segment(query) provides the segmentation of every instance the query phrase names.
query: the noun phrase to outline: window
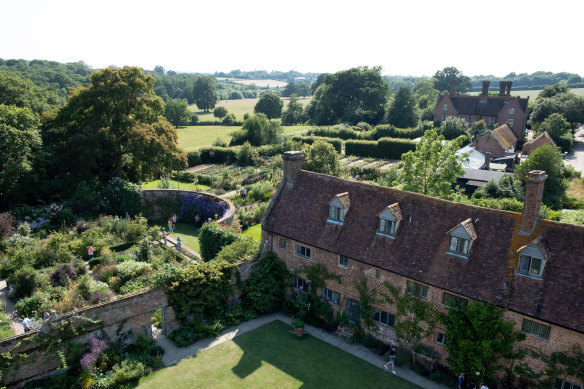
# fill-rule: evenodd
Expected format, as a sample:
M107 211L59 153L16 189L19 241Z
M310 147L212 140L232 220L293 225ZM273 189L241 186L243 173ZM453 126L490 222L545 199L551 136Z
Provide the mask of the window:
M445 111L449 110L448 109L448 104L444 104L443 109Z
M303 257L307 258L311 258L311 249L304 246L298 245L296 245L296 254Z
M339 256L339 266L341 267L348 268L348 258L346 256L340 255Z
M472 118L471 116L467 116L467 117L466 119L468 124L472 124Z
M444 293L443 302L444 305L448 307L461 308L467 304L468 300L448 293Z
M284 239L280 239L279 241L279 245L280 249L285 249L286 247L286 240Z
M583 388L579 385L575 384L572 383L556 377L553 388L556 389L581 389Z
M451 236L449 250L450 252L466 256L468 254L470 241L467 239L462 238L453 236Z
M446 334L441 332L437 332L436 335L436 343L441 345L444 346L446 341Z
M330 303L335 305L339 305L340 303L340 295L339 293L332 290L326 288L322 288L321 291L321 298L326 301Z
M396 224L395 221L381 218L380 217L380 221L379 232L386 235L394 236L395 234L395 228Z
M544 339L549 339L550 327L533 321L527 319L523 319L521 331L525 333Z
M293 286L294 288L299 290L305 292L308 290L308 283L305 279L295 276L293 278Z
M511 109L510 107L509 114L513 115L514 113L515 115L515 109L513 106Z
M512 128L513 126L513 119L508 119L507 122L508 126Z
M447 116L446 115L442 115L441 120L443 123L445 121Z
M387 326L394 327L395 325L395 316L387 312L374 308L373 311L373 320L377 322Z
M330 213L329 217L331 220L343 222L343 209L340 207L334 206L330 206Z
M519 265L517 273L531 276L541 278L545 262L540 258L533 257L525 255L520 255Z
M425 298L427 299L428 295L428 286L425 286L411 281L407 281L407 292L408 294L420 297Z
M489 125L493 125L495 122L495 118L493 117L489 117L488 123Z
M380 279L380 271L381 270L377 269L375 271L375 277L376 279Z

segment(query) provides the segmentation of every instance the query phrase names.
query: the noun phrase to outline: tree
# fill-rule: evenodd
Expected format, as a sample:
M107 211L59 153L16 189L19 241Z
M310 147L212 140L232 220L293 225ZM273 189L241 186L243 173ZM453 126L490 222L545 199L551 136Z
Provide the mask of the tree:
M165 116L175 127L188 125L192 120L192 112L188 108L188 103L186 99L179 100L177 99L170 99L166 102L165 111Z
M378 124L383 118L389 93L389 86L381 75L381 68L377 67L370 69L366 67L361 67L342 71L322 77L318 77L316 82L321 82L314 94L311 101L307 107L306 111L312 122L319 125L343 123L357 124L362 121L372 124Z
M405 85L399 87L394 98L391 102L388 111L388 115L387 122L392 125L399 128L407 128L414 127L417 125L419 118L419 111L417 107L417 103L414 95L410 87Z
M471 142L473 142L479 138L491 132L487 127L485 122L483 121L485 120L481 120L473 122L469 130L468 129L468 134Z
M425 79L416 82L413 87L414 93L418 103L418 108L423 109L429 108L433 109L436 103L438 96L440 92L434 88L435 83L435 79Z
M548 205L554 207L558 207L565 194L568 185L563 175L564 171L564 166L561 154L558 147L548 144L540 147L531 153L527 160L515 168L515 176L521 183L524 190L525 188L525 178L530 171L535 170L542 170L546 172L547 178L544 185L543 198L543 202Z
M453 116L448 116L441 124L440 134L444 136L445 139L450 140L455 139L462 135L466 136L467 123L464 119Z
M270 122L272 118L278 118L282 116L283 101L281 100L279 96L271 92L269 92L262 95L259 100L256 104L254 108L254 113L264 113Z
M245 120L241 131L233 131L230 145L237 145L242 144L247 141L253 146L257 146L277 143L281 140L282 134L282 129L278 122L269 122L263 114L257 114L259 115L254 115Z
M304 151L305 157L302 165L303 169L325 174L334 175L338 175L340 171L340 166L339 157L333 146L329 143L320 139L315 141L312 145L307 146Z
M567 93L569 90L566 86L558 84L554 84L554 85L544 87L544 88L538 95L536 99L536 100L542 98L550 98L563 93Z
M302 103L298 99L297 95L292 94L286 111L284 113L282 119L282 125L292 125L302 123L307 119Z
M181 169L186 165L186 157L184 151L178 147L176 129L163 117L164 103L153 91L154 80L152 76L145 75L141 69L133 67L108 68L92 73L90 87L80 87L73 92L66 105L61 108L54 118L48 121L43 132L43 139L47 144L47 152L51 153L52 159L46 167L48 174L56 177L56 187L74 190L78 183L95 176L102 182L107 182L113 177L128 178L135 182L140 182L144 179L157 176L164 172Z
M43 113L59 105L59 98L55 93L39 87L35 85L32 81L20 78L12 74L5 72L0 72L0 104L13 105L21 108L26 107L30 108L34 113Z
M565 152L570 151L574 142L574 137L570 123L566 120L562 114L557 113L553 113L545 119L537 129L539 134L546 131L558 146Z
M562 114L570 124L572 128L576 128L580 123L584 123L584 97L575 95L575 94L569 91L565 93L558 93L550 97L537 98L534 105L530 118L532 126L536 126L544 121L549 116L554 113Z
M165 74L165 68L162 66L161 65L157 65L157 67L156 65L153 71L156 73L163 75Z
M410 151L402 155L403 167L400 179L404 190L411 191L437 197L446 198L450 197L452 193L451 184L456 181L456 178L464 173L461 164L464 159L469 156L458 156L454 154L460 147L463 142L464 138L460 137L445 144L443 143L444 137L432 130L428 130L417 145L415 151Z
M466 76L460 71L455 67L445 67L445 68L436 72L433 77L435 78L434 88L441 92L450 90L450 85L452 80L457 80L457 86L456 88L459 93L465 93L472 85L470 78Z
M477 372L476 380L488 379L493 380L496 372L504 368L506 364L501 364L503 359L516 359L519 355L514 349L516 343L525 340L525 334L514 330L514 323L503 319L504 310L498 308L494 305L476 301L470 301L467 305L457 308L450 308L448 314L443 317L442 321L446 330L446 340L445 345L448 351L447 363L456 372L466 372L474 377Z
M11 106L0 104L0 151L0 197L0 203L6 204L8 202L21 198L22 190L27 178L31 173L33 169L33 163L35 156L41 145L41 139L39 131L39 117L28 108L22 108L11 105Z
M281 93L282 97L289 97L295 94L299 96L310 96L311 92L310 86L305 82L297 83L293 81L285 86Z
M220 107L216 107L213 112L213 115L216 117L221 119L221 118L225 117L228 113L228 111L225 107L221 106Z
M214 108L217 102L217 95L216 90L217 86L217 82L214 77L208 76L201 76L196 79L194 84L193 93L193 99L198 108L204 110L205 112L209 112L209 110Z

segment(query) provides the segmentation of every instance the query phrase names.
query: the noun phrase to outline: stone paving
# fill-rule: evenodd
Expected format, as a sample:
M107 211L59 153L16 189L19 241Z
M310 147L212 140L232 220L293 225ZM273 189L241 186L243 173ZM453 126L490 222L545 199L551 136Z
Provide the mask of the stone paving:
M187 347L181 348L175 346L173 342L159 331L153 331L153 335L156 341L165 351L162 359L165 366L173 365L183 359L230 340L236 337L258 328L275 320L279 320L291 326L292 318L280 313L265 315L229 328L225 330L216 338L202 339ZM368 349L360 345L348 343L342 339L323 330L309 325L305 325L305 332L318 339L343 350L382 369L385 362L382 357L372 352ZM430 389L444 389L448 387L434 382L406 368L401 368L397 367L396 370L398 376L423 388Z

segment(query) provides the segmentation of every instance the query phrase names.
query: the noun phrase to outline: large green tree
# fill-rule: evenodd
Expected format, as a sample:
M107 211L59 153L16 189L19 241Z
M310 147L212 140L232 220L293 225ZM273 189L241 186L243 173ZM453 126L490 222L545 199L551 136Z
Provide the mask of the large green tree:
M245 143L247 141L253 146L257 146L269 144L275 144L281 141L282 135L282 129L279 123L275 122L269 122L263 114L257 114L259 115L254 115L245 120L241 130L235 131L232 134L231 145L237 145Z
M270 122L272 118L278 118L282 116L283 101L281 100L279 96L271 92L269 92L262 95L256 104L254 108L254 113L264 113Z
M338 175L340 171L340 166L339 157L333 146L329 143L320 139L315 141L312 145L307 146L304 150L305 157L302 165L303 169L325 174L334 175Z
M405 85L399 87L389 106L387 122L392 125L399 128L407 128L414 127L417 125L419 118L419 112L416 99L410 87Z
M16 75L0 71L0 104L11 105L19 107L29 107L33 112L40 113L47 111L59 105L59 97L53 92L36 86L32 81L20 78Z
M562 114L572 127L576 128L579 123L584 123L584 97L578 96L571 91L563 92L564 88L551 89L546 93L541 96L553 95L550 97L537 97L530 117L531 125L536 126L544 121L548 117L554 113Z
M290 98L287 110L283 113L282 122L283 125L290 125L299 124L305 122L307 119L302 103L298 99L297 95L292 94Z
M434 88L441 92L448 91L450 90L450 85L452 80L456 80L457 84L456 89L459 93L464 93L473 85L469 77L464 75L462 72L455 67L445 67L445 68L436 72L433 76L435 80L434 84Z
M74 190L77 183L96 177L104 182L115 176L128 179L137 182L186 165L186 157L184 151L178 147L176 130L164 117L164 102L153 93L154 78L145 75L141 69L133 67L108 68L92 73L90 87L80 87L72 93L66 105L62 107L55 117L46 123L43 138L53 156L51 163L46 168L50 170L49 174L55 178L60 188Z
M319 125L334 124L344 122L354 124L363 121L372 124L378 124L383 118L389 93L389 86L382 76L380 67L371 68L361 67L342 71L317 78L320 83L307 108L307 112L312 122Z
M33 160L41 145L41 139L39 131L39 119L37 114L33 113L30 109L0 104L0 203L5 204L22 198L23 188L33 169Z
M449 198L452 194L451 184L456 181L456 178L464 173L461 163L468 156L457 156L455 153L460 147L464 140L463 136L452 141L444 143L444 137L431 130L427 130L417 145L415 151L410 151L402 155L403 167L400 177L403 189L427 195L444 198Z
M536 126L538 134L546 131L558 146L565 152L570 151L573 145L574 140L574 136L572 133L572 128L569 122L565 119L563 115L558 113L553 113L542 122L540 126Z
M192 119L192 112L188 108L188 103L186 99L179 100L177 99L170 99L166 102L165 111L165 116L175 127L188 125Z
M193 92L193 97L194 101L198 108L204 110L205 112L209 112L209 110L214 108L218 100L216 91L217 87L217 83L216 79L210 76L199 76L194 83Z

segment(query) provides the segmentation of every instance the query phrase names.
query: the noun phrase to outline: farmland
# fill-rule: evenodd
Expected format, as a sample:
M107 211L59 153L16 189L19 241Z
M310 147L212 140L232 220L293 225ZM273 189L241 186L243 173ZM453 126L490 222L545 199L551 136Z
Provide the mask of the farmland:
M229 113L233 113L238 121L243 121L244 113L253 114L254 107L259 99L240 99L236 100L219 100L216 107L224 106ZM189 109L198 115L200 121L217 121L219 118L214 117L212 111L208 112L200 111L195 104L189 106ZM305 107L311 99L308 97L299 99ZM286 109L290 99L283 98L284 104L284 110Z

